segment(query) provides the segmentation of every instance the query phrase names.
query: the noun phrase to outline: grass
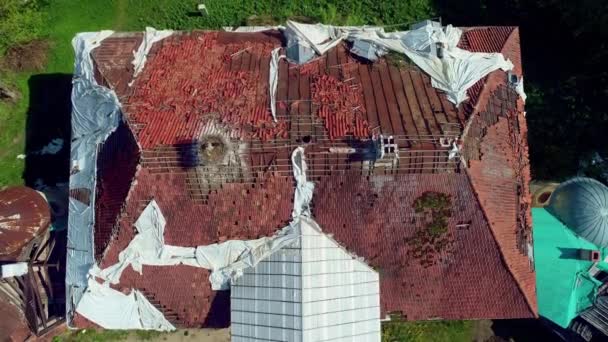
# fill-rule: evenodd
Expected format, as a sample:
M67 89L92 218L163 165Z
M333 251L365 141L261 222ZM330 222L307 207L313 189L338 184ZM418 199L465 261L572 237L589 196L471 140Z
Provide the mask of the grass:
M110 1L88 1L85 7L80 1L56 0L48 5L48 20L53 25L46 25L51 28L45 35L51 44L46 67L41 71L19 72L2 72L0 78L18 90L21 96L16 104L0 102L0 188L10 185L23 184L22 176L24 169L24 160L16 158L19 154L23 154L25 150L25 136L27 112L29 105L29 90L28 81L33 74L72 73L74 60L71 44L71 40L76 32L98 30L114 26L115 12L111 10L116 2Z
M0 102L0 189L5 185L21 183L21 177L24 167L24 160L16 158L18 155L23 153L25 140L25 113L27 112L29 95L28 80L29 74L25 73L11 74L4 74L3 80L8 84L18 90L21 95L20 100L15 104Z
M469 342L473 340L473 323L469 321L436 321L431 322L414 322L384 323L382 329L382 342L400 342L404 341L413 342L442 342L446 341L455 342Z
M157 338L165 333L156 331L146 330L129 331L119 330L108 330L84 329L83 330L67 331L60 335L53 338L53 342L94 342L117 341L128 341L126 340L134 341L148 341Z
M53 342L94 342L117 341L121 341L126 340L129 335L128 331L109 330L83 329L84 330L71 331L67 331L61 335L53 337Z

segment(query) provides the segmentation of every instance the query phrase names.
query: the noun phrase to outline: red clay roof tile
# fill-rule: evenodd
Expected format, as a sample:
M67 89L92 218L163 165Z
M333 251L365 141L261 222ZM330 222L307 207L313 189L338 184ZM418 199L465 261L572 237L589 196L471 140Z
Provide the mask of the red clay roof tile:
M409 319L456 319L533 317L535 310L533 272L529 270L527 258L518 251L520 214L529 215L525 207L527 190L517 192L515 185L530 173L511 160L528 160L524 139L520 149L507 148L507 139L525 136L525 126L510 94L493 92L504 83L504 73L490 76L495 85L479 92L480 107L498 108L500 119L480 122L481 113L473 112L469 126L461 109L448 102L444 94L431 86L429 77L412 66L391 64L383 59L371 65L351 57L342 45L311 63L300 67L280 61L277 100L278 123L273 122L269 111L267 76L270 50L280 44L276 32L249 34L196 32L189 34L177 34L155 45L141 74L130 89L123 90L123 109L141 150L141 163L116 222L118 230L107 248L102 267L112 264L134 235L133 223L151 198L156 199L167 219L165 238L170 245L195 246L233 239L249 239L270 235L289 221L292 207L293 185L289 156L294 147L305 143L310 178L317 183L313 214L326 232L334 234L336 240L380 270L382 312L401 312ZM144 267L144 277L130 271L124 273L120 286L139 288L179 324L192 326L228 324L227 294L210 290L207 271L184 267ZM446 248L429 254L428 260L412 257L419 252L410 242L420 229L420 214L415 213L411 203L428 190L449 194L453 201ZM508 49L513 56L520 54L515 43L505 46L511 27L463 35L469 49ZM399 160L381 159L370 168L371 135L392 135L399 149ZM467 124L464 146L470 167L464 173L457 162L447 159L447 148L442 146L438 138L459 136ZM230 162L206 166L199 163L210 140L220 144ZM130 82L131 74L101 74L108 86ZM117 49L115 40L104 41L96 54ZM96 59L100 71L106 70L106 65L127 59ZM510 114L490 103L500 96ZM518 135L510 134L514 116L520 119ZM125 184L122 191L105 192L123 198ZM521 234L528 239L524 223ZM357 151L355 155L337 151Z

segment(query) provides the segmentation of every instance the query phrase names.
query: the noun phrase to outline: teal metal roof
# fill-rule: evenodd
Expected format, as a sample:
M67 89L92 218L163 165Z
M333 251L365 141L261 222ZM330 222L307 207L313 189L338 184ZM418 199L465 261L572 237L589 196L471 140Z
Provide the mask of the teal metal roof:
M577 234L582 237L598 246L604 247L608 247L608 187L593 179L587 178L577 177L563 183L556 188L551 197L547 210L560 220Z
M600 284L596 279L589 275L589 270L593 265L592 261L579 260L575 256L578 249L585 249L600 250L596 245L578 236L544 208L532 208L534 247L534 258L537 286L537 294L539 314L544 317L565 328L570 324L571 320L577 316L581 311L591 306L595 298L597 290ZM604 258L607 254L601 249L601 257Z

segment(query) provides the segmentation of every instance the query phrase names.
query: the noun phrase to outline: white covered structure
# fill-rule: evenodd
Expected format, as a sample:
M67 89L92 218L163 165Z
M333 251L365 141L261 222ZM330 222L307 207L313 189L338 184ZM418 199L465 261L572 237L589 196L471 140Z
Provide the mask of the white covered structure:
M171 246L164 243L165 219L158 204L152 199L135 224L138 232L127 248L120 253L118 263L102 270L94 265L89 271L88 286L75 310L88 319L107 329L137 329L169 331L176 329L139 291L132 289L128 295L111 288L109 284L118 284L123 270L129 266L144 276L151 276L142 272L142 265L171 266L181 264L213 270L209 280L215 290L226 289L230 283L232 290L232 341L280 340L285 341L381 341L380 315L379 274L361 260L350 254L330 237L326 235L311 217L310 204L315 184L307 180L304 149L300 147L291 155L296 185L292 222L272 236L248 241L233 240L218 244L194 247ZM94 279L104 280L101 284Z
M297 225L300 231L300 237L291 244L276 252L253 268L246 269L241 277L231 284L231 333L233 342L266 341L310 341L379 342L381 338L379 274L359 259L352 256L330 237L323 233L315 221L308 217L301 217Z

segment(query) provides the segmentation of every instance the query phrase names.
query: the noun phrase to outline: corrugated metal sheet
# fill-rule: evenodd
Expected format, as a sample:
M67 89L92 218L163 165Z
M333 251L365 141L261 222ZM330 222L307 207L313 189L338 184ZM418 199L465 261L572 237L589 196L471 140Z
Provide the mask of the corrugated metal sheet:
M547 210L555 216L577 234L592 243L600 247L608 247L608 187L593 179L581 177L576 177L561 184L557 187L551 196Z
M363 262L353 257L333 240L322 232L315 221L303 219L300 225L302 237L293 245L276 253L245 273L232 287L231 298L232 341L258 341L262 340L281 341L363 341L367 342L380 341L380 320L379 275Z

